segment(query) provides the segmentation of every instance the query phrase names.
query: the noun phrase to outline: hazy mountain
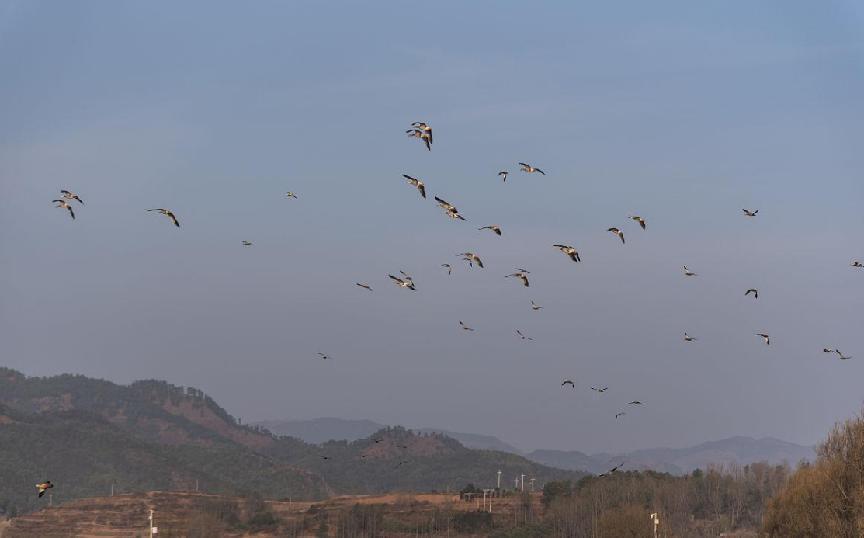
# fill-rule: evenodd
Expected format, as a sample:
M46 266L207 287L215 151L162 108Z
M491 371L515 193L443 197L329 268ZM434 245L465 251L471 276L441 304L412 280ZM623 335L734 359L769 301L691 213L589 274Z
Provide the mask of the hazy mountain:
M772 438L755 439L750 437L738 436L689 447L676 449L668 448L647 449L618 454L602 453L589 455L576 451L536 450L525 455L531 460L548 465L566 469L577 469L597 473L608 469L611 466L625 460L627 469L648 469L675 474L689 473L698 468L704 469L710 465L733 464L743 465L758 462L766 461L772 464L788 463L793 466L802 460L812 461L815 457L814 448L800 445Z
M368 437L373 433L385 427L385 425L369 420L359 420L324 417L315 419L299 420L273 420L256 422L252 425L261 426L278 435L291 436L309 443L318 444L333 440L345 440L352 441ZM421 428L414 430L423 433L440 433L457 440L464 446L468 448L486 450L494 450L516 454L523 454L519 449L493 436L469 433L454 432L438 428Z
M458 440L461 444L468 448L484 450L492 450L522 455L525 454L521 450L501 440L495 436L469 433L453 432L447 430L432 428L423 428L418 431L426 433L439 433Z
M361 439L310 444L292 437L277 436L259 426L244 426L200 390L151 380L122 385L81 376L27 377L16 371L0 367L0 515L32 510L38 505L32 484L49 478L58 486L50 492L55 502L106 494L114 483L118 492L193 489L197 481L204 492L240 495L256 492L268 498L320 498L335 494L362 494L406 490L460 490L467 482L494 487L498 469L508 484L520 473L536 478L540 483L556 479L579 479L583 473L552 468L512 453L467 448L454 439L438 433L413 432L400 427L380 428Z
M368 437L373 433L386 426L369 420L359 420L324 417L315 419L301 420L276 420L255 422L254 425L262 426L275 434L293 437L300 439L308 443L318 444L333 440L345 440L352 441Z

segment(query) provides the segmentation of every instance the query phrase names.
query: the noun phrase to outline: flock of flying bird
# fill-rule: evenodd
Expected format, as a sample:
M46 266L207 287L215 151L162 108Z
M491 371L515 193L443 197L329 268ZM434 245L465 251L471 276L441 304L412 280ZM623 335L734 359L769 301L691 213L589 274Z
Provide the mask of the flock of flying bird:
M409 137L419 139L430 152L433 143L432 128L426 122L413 122L406 132ZM52 200L56 207L66 209L73 220L75 213L70 202L76 201L83 206L84 202L76 193L66 190L60 190L61 198ZM448 218L465 221L456 206L435 195L434 200ZM400 270L400 276L389 274L389 278L402 289L416 290L415 282L409 274ZM486 268L479 255L473 252L464 252L456 255L471 267ZM574 246L563 244L552 244L573 262L581 262L581 256ZM401 175L412 187L416 188L422 198L426 200L426 185L422 179L406 174ZM514 272L505 277L519 280L524 287L530 287L529 271L523 268L515 268ZM180 228L180 222L171 210L163 208L152 208L145 211L159 213L167 217L176 227ZM546 175L544 171L531 164L519 162L519 171L524 173ZM611 227L606 230L620 239L622 246L626 244L624 231L617 227ZM496 224L478 227L479 231L488 230L498 236L502 236L502 228ZM49 489L54 487L50 480L36 485L40 498ZM847 360L853 357L844 355L839 349L825 347L822 352L836 354L840 360ZM643 230L647 230L646 220L638 215L628 216ZM760 210L742 209L745 218L755 218ZM771 336L766 333L754 333L768 346L771 342ZM759 299L759 291L755 288L749 288L744 295ZM569 386L575 390L577 384L570 378L562 380L561 387ZM694 272L685 265L682 270L685 277L697 277L698 273ZM516 329L514 334L521 339L530 341L534 338L525 335L521 330ZM463 331L474 332L474 328L459 320L458 325ZM608 386L598 387L590 386L591 390L599 394L606 393ZM696 338L685 332L682 339L688 343L697 342ZM356 282L357 286L372 292L373 288L368 283ZM497 173L505 183L510 172L505 169ZM855 268L864 269L864 263L854 259L850 265ZM615 472L623 466L623 462L606 473L598 475L602 477ZM531 300L532 311L540 311L543 307ZM318 351L317 356L323 360L331 359L330 355ZM642 406L642 402L638 400L627 402L627 406ZM448 262L440 265L447 270L449 276L452 272L452 267ZM285 194L287 198L298 199L296 193L290 191ZM615 420L626 415L626 411L620 411L615 414ZM252 241L244 240L241 245L248 247L253 245ZM329 460L330 456L320 456Z

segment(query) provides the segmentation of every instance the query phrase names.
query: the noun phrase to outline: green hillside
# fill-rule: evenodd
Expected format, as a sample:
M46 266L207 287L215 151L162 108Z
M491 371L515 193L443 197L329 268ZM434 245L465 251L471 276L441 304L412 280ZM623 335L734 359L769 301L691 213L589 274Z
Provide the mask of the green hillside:
M398 490L458 490L469 482L492 488L498 470L502 471L506 486L511 485L514 476L523 473L542 482L555 479L578 479L582 474L549 468L512 454L469 449L441 434L419 434L400 427L384 429L363 440L312 445L291 437L278 437L263 428L243 425L198 389L175 386L162 381L139 381L126 386L76 375L30 378L14 370L0 369L0 514L26 512L46 503L36 498L34 483L50 478L57 486L50 492L54 502L109 493L113 483L117 492L194 489L196 480L202 491L234 495L259 494L269 498L319 499L333 494L377 493Z

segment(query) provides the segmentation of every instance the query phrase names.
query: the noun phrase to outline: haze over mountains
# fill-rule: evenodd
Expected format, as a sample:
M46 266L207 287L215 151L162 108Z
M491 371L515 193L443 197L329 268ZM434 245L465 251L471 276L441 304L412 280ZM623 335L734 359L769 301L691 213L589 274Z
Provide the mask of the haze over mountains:
M319 499L336 494L363 494L396 491L457 491L469 483L494 487L497 470L501 470L508 484L520 473L537 479L540 484L553 479L578 480L585 473L551 468L508 452L468 449L455 440L440 434L412 432L400 427L374 429L369 436L349 441L332 441L314 445L295 438L278 436L260 427L243 425L201 390L151 380L122 385L78 375L30 378L14 370L0 367L0 516L25 512L42 505L33 492L34 481L51 480L56 486L51 492L55 504L81 497L108 495L113 485L118 493L157 490L188 491L200 487L203 492L236 495L256 494L269 498Z
M575 450L538 449L530 451L524 451L494 436L450 431L438 428L418 428L413 431L440 433L457 440L467 448L499 451L522 455L532 461L557 468L597 473L606 472L610 461L627 461L627 469L647 469L674 474L685 474L699 468L706 469L709 465L730 464L744 465L756 462L768 462L774 464L788 463L793 466L802 460L812 461L815 456L814 448L767 437L758 439L740 436L702 443L691 447L677 448L653 448L620 453L604 453L588 454ZM277 434L294 437L315 444L333 440L345 440L352 441L366 437L386 426L370 420L356 420L327 417L318 419L296 420L269 420L255 423Z

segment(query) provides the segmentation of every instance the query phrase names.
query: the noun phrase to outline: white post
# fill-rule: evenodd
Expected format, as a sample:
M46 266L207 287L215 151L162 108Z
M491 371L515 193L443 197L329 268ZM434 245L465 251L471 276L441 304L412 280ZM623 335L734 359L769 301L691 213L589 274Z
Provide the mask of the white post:
M483 491L483 508L484 512L486 508L486 501L487 491L485 488Z
M524 492L524 480L525 474L521 474L521 491Z
M501 476L502 472L503 471L499 470L497 472L497 489L500 490L501 480Z
M111 486L111 492L110 496L113 497L114 495L114 483L112 483Z
M151 509L149 513L149 534L150 538L153 538L153 519L154 511Z

